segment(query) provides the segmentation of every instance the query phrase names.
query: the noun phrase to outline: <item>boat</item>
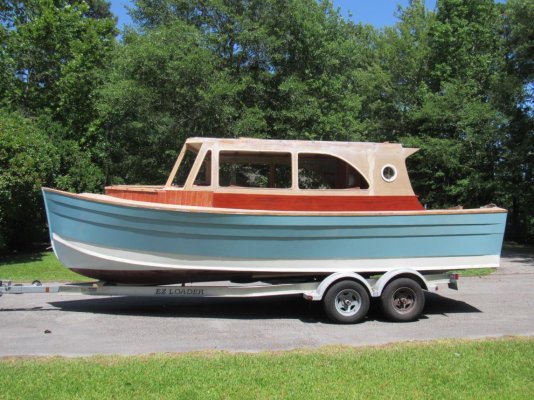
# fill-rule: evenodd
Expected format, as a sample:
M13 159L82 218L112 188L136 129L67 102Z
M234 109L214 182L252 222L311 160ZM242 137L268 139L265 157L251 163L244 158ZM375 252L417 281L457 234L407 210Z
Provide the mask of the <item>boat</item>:
M405 159L418 150L395 143L330 142L251 139L188 138L185 143L165 184L157 186L139 185L118 185L106 187L105 194L83 193L77 194L46 188L43 192L52 246L57 257L66 267L80 274L110 283L151 285L222 280L244 281L270 281L284 279L319 279L337 272L352 272L368 277L402 268L429 273L485 267L498 268L506 218L506 210L495 206L467 209L427 210L420 202L411 185Z

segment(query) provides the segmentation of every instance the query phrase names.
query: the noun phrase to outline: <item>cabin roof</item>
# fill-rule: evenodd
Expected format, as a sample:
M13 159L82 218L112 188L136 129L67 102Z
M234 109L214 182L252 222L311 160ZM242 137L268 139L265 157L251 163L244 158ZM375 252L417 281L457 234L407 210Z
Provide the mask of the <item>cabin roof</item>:
M326 192L330 190L336 190L370 196L377 195L413 196L414 193L410 183L405 162L406 158L417 151L417 148L404 148L400 143L347 142L290 140L279 140L248 138L216 138L194 137L186 140L186 144L182 150L165 186L170 187L179 168L182 159L186 153L186 149L193 150L199 154L183 187L194 188L194 180L199 172L205 157L211 157L211 150L215 154L211 169L212 184L217 190L233 192L237 190L233 187L220 187L218 178L220 174L219 165L219 155L229 152L250 153L251 157L260 153L272 157L277 153L291 154L291 188L283 188L271 187L261 190L269 190L274 193L291 191L314 190ZM362 180L362 184L354 188L350 187L343 187L335 189L308 189L299 187L300 172L299 165L301 154L320 154L337 158L339 162L351 171L355 170L355 177ZM245 186L238 190L255 193L259 188L249 188ZM342 174L345 168L335 172Z
M186 143L195 147L200 146L206 143L219 145L220 149L226 149L234 147L239 148L251 146L256 150L261 149L273 151L288 151L296 149L301 152L310 151L317 152L341 149L357 151L398 152L403 152L405 157L414 153L419 149L413 148L405 148L399 143L392 143L386 142L382 143L370 142L352 142L330 141L287 140L264 139L250 138L219 138L193 137L187 139Z

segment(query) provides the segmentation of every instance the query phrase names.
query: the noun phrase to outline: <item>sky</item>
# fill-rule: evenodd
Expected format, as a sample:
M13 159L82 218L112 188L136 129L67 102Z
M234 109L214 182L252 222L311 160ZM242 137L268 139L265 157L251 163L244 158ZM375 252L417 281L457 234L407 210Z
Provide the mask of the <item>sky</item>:
M349 18L349 10L352 15L352 20L357 23L359 22L373 25L377 28L381 28L385 26L391 26L396 22L395 13L399 5L405 7L409 4L409 0L334 0L333 3L336 8L340 8L342 17ZM434 9L436 0L425 0L426 7L430 9Z
M348 18L350 10L353 21L371 24L378 28L393 25L396 21L394 15L398 5L405 7L409 4L409 0L333 0L335 8L339 8L343 17ZM120 30L126 24L130 24L131 20L127 13L126 6L132 5L129 0L110 0L112 12L118 17L118 25ZM433 9L437 0L425 0L428 8Z

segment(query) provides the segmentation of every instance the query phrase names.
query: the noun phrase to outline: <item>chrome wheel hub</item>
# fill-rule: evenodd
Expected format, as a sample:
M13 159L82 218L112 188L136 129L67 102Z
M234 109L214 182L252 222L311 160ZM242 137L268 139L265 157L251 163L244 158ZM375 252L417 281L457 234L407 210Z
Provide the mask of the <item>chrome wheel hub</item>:
M356 291L352 289L346 289L339 292L335 299L335 306L337 311L341 314L347 316L352 316L356 314L360 310L361 306L361 298L360 294Z

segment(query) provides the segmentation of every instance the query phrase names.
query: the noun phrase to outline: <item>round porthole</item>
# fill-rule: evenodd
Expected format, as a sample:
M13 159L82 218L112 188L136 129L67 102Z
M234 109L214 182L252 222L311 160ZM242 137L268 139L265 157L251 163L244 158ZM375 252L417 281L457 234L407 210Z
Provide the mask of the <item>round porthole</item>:
M382 178L387 182L392 182L396 179L397 175L397 171L395 167L391 165L385 165L382 169Z

